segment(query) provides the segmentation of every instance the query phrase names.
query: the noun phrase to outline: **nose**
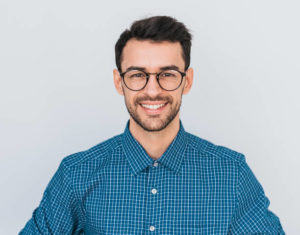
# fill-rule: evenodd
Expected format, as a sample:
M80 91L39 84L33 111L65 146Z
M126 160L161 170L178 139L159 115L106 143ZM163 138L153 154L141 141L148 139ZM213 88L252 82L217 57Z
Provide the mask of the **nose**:
M158 83L156 75L156 73L151 73L153 74L149 74L149 77L148 82L145 88L144 87L144 92L148 94L148 95L153 97L157 96L157 94L161 93L162 90Z

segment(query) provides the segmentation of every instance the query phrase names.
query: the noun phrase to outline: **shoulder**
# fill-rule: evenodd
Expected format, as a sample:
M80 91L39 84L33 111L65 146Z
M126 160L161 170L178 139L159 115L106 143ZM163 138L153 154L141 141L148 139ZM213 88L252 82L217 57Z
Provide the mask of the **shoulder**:
M245 157L243 154L224 146L217 145L209 141L189 133L187 133L188 142L188 146L192 149L202 157L209 157L209 159L231 161L236 163L240 163L245 161Z
M77 152L65 157L60 164L69 171L73 172L74 171L93 171L94 168L104 167L108 161L113 152L120 148L122 143L121 139L123 134L120 134L104 141L84 151Z

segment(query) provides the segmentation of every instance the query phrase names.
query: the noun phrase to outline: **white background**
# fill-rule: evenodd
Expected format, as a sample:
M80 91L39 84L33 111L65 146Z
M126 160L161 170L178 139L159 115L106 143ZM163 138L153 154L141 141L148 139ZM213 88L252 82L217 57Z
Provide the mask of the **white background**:
M290 235L300 234L300 206L299 161L300 119L299 100L300 59L299 6L298 1L244 0L176 1L172 0L130 1L40 1L24 1L0 0L0 189L0 234L16 234L25 224L41 200L43 191L63 158L72 153L87 149L102 141L123 131L128 117L122 97L117 94L113 87L112 72L114 66L114 45L121 32L137 19L158 14L173 16L186 24L193 33L192 62L195 72L195 80L191 93L184 97L181 118L186 130L219 145L224 145L245 154L248 163L262 185L271 202L270 209L279 216L286 233Z

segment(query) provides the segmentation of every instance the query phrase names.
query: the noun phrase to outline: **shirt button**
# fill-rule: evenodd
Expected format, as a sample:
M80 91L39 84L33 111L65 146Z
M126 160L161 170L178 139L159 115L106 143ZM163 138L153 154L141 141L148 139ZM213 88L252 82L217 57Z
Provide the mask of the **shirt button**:
M154 162L153 165L155 167L159 166L158 165L158 162Z
M156 194L157 193L157 189L153 189L151 190L152 194Z
M155 229L155 227L154 226L150 226L149 229L150 231L154 231Z

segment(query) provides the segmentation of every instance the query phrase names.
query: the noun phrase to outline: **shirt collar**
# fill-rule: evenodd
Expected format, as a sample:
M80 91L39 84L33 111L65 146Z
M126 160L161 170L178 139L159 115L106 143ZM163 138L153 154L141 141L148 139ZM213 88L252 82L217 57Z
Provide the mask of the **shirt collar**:
M128 120L125 130L123 134L123 139L122 139L125 156L132 170L134 175L138 174L149 166L153 164L155 161L166 167L170 170L174 172L175 174L180 173L180 169L182 164L182 161L184 156L184 152L187 142L187 134L184 129L182 124L180 120L180 128L176 136L172 142L164 153L159 159L155 160L148 155L145 150L131 134L129 128L129 122Z

